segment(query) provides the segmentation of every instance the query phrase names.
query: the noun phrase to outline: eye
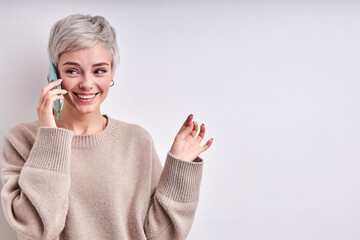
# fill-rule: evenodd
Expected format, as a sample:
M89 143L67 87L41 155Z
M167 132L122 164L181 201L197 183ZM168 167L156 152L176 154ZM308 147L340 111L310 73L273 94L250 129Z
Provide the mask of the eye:
M78 72L77 71L73 69L70 69L65 72L71 75L76 75Z
M95 74L102 74L106 73L106 70L104 69L96 69L95 72Z

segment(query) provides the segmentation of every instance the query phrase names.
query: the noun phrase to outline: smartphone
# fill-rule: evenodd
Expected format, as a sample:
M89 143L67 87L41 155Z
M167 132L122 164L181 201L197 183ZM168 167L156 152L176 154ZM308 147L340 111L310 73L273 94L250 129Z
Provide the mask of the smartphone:
M57 77L57 73L56 68L53 62L50 61L50 65L47 80L48 78L48 82L52 81L56 81L58 79ZM57 120L59 120L60 114L63 104L63 99L59 99L61 100L56 100L53 104L53 106L54 114ZM59 85L54 88L55 89L61 89L61 85Z

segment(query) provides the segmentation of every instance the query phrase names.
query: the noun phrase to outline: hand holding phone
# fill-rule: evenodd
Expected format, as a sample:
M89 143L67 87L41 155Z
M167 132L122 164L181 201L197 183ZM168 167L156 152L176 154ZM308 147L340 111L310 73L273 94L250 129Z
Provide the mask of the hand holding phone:
M48 83L45 87L42 88L39 100L37 106L37 110L39 121L40 127L57 127L54 116L58 113L57 118L59 116L62 106L63 95L67 93L66 89L61 89L61 79L56 80L57 76L56 75L56 70L54 64L53 66L49 65L54 69L49 70ZM60 106L59 111L55 111L54 107L59 108ZM57 101L59 101L58 105L53 104ZM61 99L61 104L60 102Z

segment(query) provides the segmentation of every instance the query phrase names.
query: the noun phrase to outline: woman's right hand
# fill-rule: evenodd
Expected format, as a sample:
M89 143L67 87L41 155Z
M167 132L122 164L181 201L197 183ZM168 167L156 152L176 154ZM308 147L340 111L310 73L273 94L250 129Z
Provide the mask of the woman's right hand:
M65 98L62 96L68 92L64 89L52 89L55 87L61 84L62 79L57 79L59 80L49 82L46 86L42 88L38 104L37 105L37 111L39 122L40 127L52 127L57 128L54 115L53 106L54 101L59 100ZM62 95L57 95L60 94Z

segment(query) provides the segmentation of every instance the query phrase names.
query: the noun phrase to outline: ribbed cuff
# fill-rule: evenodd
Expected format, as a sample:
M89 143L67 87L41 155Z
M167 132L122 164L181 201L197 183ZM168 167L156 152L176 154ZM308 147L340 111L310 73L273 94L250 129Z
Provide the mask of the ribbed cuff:
M203 159L199 157L193 162L187 162L180 159L175 158L168 152L165 164L159 182L157 190L164 195L176 201L183 202L193 202L198 200L199 196L200 186L202 175L203 163Z
M59 172L68 173L70 166L70 159L72 138L74 134L72 131L65 129L61 128L43 127L39 127L36 139L29 156L24 166L36 168L46 169Z

